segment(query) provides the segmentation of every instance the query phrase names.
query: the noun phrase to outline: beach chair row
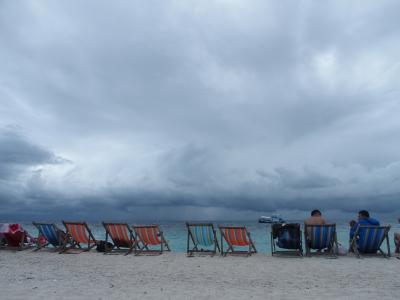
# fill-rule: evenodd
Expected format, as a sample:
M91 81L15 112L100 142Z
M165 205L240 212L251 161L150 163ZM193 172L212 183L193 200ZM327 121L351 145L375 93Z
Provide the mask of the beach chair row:
M151 254L160 254L166 251L171 251L169 246L159 225L136 225L130 226L126 223L102 223L106 234L106 241L97 241L86 222L72 222L62 221L65 228L65 232L57 227L54 223L43 223L33 222L34 226L39 230L39 237L43 237L47 242L37 244L37 250L45 247L51 245L62 253L72 250L77 250L88 251L94 247L103 244L105 253L110 253L118 251L125 251L125 255L133 252L137 255L142 253ZM197 223L195 224L187 223L188 234L187 238L187 251L190 256L194 253L206 253L215 254L219 252L224 255L229 253L250 255L257 252L250 235L245 226L219 226L222 241L218 243L216 231L212 223ZM235 248L240 246L240 250ZM109 243L109 238L112 243Z
M153 254L160 254L171 249L162 231L158 225L136 225L130 226L126 223L102 223L105 230L105 241L97 241L86 222L76 222L62 221L66 231L59 228L53 223L46 223L32 222L39 232L37 240L36 251L50 245L61 253L88 251L94 247L103 247L103 252L107 253L122 252L126 255L133 252L137 255L142 253ZM225 256L229 254L241 254L250 255L257 252L255 245L248 230L245 226L225 226L219 225L220 241L218 239L216 230L213 223L186 223L187 231L187 253L190 257L197 253L214 255L220 253ZM362 254L374 254L378 253L386 257L390 257L390 249L388 235L391 226L360 226L350 242L350 250L355 253L358 257ZM335 224L327 224L325 225L305 225L304 229L305 249L308 256L315 254L327 254L335 257L338 252L338 244ZM290 254L303 255L302 233L300 224L272 224L271 229L271 255ZM20 244L22 249L24 238L19 235ZM387 251L383 251L381 247L385 240Z
M390 247L388 234L391 226L371 226L361 225L356 230L352 239L350 240L349 251L354 253L358 258L362 255L381 255L384 257L390 257ZM339 253L339 244L337 239L336 224L326 224L322 225L304 225L304 241L307 256L325 254L336 258ZM295 223L291 224L273 224L271 227L271 254L294 254L303 255L302 234L300 224ZM382 246L386 240L386 251L383 250Z
M94 247L102 247L104 253L111 253L119 251L123 251L126 255L133 252L136 254L145 253L155 254L170 250L168 243L165 239L163 233L158 225L138 225L130 226L126 223L110 223L102 222L106 236L105 241L100 241L96 239L86 222L76 222L62 221L66 231L59 229L55 223L46 223L32 222L39 232L37 250L45 247L51 245L61 253L67 252L72 250L83 251L88 251ZM44 243L40 243L40 237L42 237L47 241ZM159 249L154 249L154 246L159 246Z

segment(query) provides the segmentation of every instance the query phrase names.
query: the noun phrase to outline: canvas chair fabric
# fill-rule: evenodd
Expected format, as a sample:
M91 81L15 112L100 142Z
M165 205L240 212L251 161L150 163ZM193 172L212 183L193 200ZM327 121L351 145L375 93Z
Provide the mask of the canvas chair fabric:
M313 254L311 250L318 250L314 253L323 254L329 254L335 256L338 252L338 246L336 232L336 224L326 224L322 225L306 225L304 230L306 245L306 252L308 256ZM323 253L322 250L327 250Z
M53 223L43 223L33 222L33 225L38 229L39 233L38 241L36 250L38 250L47 246L50 245L57 249L63 247L66 242L66 233L60 229ZM40 244L40 236L45 237L43 238L47 241L43 244Z
M187 228L188 232L187 241L187 252L189 255L193 255L193 253L207 253L216 254L217 250L220 251L220 249L217 238L213 223L186 223ZM210 247L213 246L212 250L206 248Z
M127 223L108 223L102 222L106 232L106 242L108 242L108 237L110 237L113 242L113 249L109 249L112 251L116 248L119 250L124 250L123 247L128 249L126 253L127 254L131 253L137 245L134 237L134 233Z
M87 248L83 251L88 251L92 248L97 245L97 241L88 226L86 222L75 222L63 221L64 226L65 226L68 237L69 237L68 242L64 246L62 253L68 250L68 249L72 249L76 248L83 249L81 244L86 244Z
M379 253L386 257L390 257L390 247L388 233L390 229L390 226L368 226L360 225L356 230L352 239L350 247L359 258L361 254L368 255L375 255ZM382 250L381 246L386 239L387 252L386 253Z
M250 255L257 252L257 251L248 231L245 226L223 226L219 226L221 237L221 254L225 256L228 254L243 254ZM235 250L235 247L248 247L248 250L245 251L241 250ZM228 246L227 251L223 251L224 239Z
M156 253L161 254L165 251L171 251L168 243L165 239L163 233L158 225L134 225L132 227L134 231L135 235L135 239L137 243L141 243L142 246L135 249L135 254L137 255L141 253L149 253L147 254ZM148 246L157 246L160 245L160 249L154 250Z
M289 224L273 224L271 227L271 255L278 254L296 254L301 256L303 255L302 240L302 236L301 231L300 224L296 223ZM281 250L277 249L278 247L285 250Z

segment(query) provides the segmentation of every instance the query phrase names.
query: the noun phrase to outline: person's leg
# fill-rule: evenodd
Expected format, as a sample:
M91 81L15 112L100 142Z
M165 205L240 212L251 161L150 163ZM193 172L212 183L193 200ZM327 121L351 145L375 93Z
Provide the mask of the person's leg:
M400 250L400 232L398 232L394 234L395 251L396 254L399 254Z

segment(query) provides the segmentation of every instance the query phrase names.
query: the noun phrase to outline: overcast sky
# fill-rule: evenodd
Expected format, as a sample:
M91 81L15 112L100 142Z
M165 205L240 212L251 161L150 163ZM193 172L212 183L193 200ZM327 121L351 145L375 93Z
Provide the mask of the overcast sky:
M330 216L353 215L360 209L367 209L376 215L394 216L400 212L400 1L394 1L118 1L66 1L0 1L0 219L44 220L62 218L85 219L251 219L276 211L292 216L304 216L311 208L319 208Z

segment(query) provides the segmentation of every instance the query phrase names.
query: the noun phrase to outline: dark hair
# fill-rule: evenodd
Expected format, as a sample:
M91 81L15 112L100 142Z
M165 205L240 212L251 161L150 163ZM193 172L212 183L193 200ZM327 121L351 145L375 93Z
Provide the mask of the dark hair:
M311 216L320 215L322 215L320 211L321 210L316 209L311 212Z
M368 211L366 210L361 210L360 212L359 210L359 215L360 215L364 217L369 218L370 216Z

